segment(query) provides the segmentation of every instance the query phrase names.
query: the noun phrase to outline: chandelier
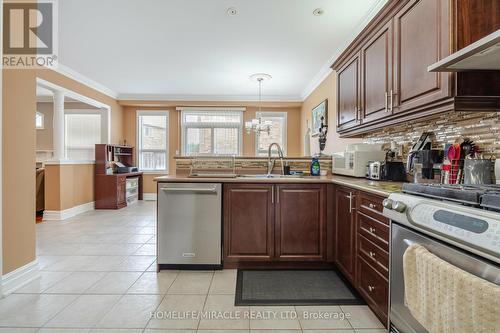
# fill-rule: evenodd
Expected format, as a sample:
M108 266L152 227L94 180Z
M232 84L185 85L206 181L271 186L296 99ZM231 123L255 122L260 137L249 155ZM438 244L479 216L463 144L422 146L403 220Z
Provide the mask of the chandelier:
M263 121L260 116L259 118L252 119L249 121L245 122L245 127L247 134L264 132L269 134L272 126L272 121ZM272 78L271 75L263 73L258 73L250 76L250 80L258 83L259 90L258 95L259 93L259 101L258 112L261 113L262 107L262 85L263 81L269 80Z

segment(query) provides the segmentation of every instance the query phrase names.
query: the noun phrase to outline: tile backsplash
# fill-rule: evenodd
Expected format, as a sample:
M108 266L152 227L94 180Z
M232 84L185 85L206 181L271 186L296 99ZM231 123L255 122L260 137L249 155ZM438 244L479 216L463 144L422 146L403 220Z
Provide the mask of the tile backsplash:
M442 148L447 143L460 142L462 138L469 138L475 142L480 148L482 153L487 154L493 154L500 159L500 112L448 112L433 117L384 128L380 130L366 134L363 139L365 143L387 143L394 141L399 145L403 145L406 152L410 149L412 144L415 143L423 132L433 132L435 135L435 145Z

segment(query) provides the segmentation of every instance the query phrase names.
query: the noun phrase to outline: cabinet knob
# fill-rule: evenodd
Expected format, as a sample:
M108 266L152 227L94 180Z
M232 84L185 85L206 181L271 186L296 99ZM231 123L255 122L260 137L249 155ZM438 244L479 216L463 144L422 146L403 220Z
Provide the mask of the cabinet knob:
M370 233L375 234L376 229L372 227L369 228Z
M370 285L369 284L368 289L371 293L372 292L375 290L375 287Z
M374 258L375 256L377 254L371 251L369 253L370 257Z
M371 203L370 202L369 207L372 209L376 209L377 206L375 204Z

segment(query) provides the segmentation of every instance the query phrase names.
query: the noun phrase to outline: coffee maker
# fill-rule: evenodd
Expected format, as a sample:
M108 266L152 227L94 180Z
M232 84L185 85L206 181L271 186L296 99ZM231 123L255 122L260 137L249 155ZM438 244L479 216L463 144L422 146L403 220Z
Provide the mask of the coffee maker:
M441 168L444 158L444 151L440 149L432 149L432 141L433 133L429 132L424 132L416 143L412 147L408 155L406 169L408 181L418 183L441 183Z

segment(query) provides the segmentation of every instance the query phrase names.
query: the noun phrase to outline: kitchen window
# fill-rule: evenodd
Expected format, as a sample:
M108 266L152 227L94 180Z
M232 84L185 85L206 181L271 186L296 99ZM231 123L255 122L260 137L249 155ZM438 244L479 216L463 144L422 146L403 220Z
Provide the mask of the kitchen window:
M71 110L67 110L65 113L65 150L66 158L73 160L95 160L95 143L101 143L101 114L99 113Z
M207 108L205 109L181 109L181 118L182 152L183 156L191 156L242 155L242 137L243 109L223 109Z
M287 112L258 112L255 117L260 118L262 123L264 123L267 121L271 122L271 128L269 133L265 132L260 132L256 134L256 156L268 156L268 148L271 143L278 143L282 148L284 155L286 155L287 149L286 145L287 141ZM277 148L273 147L273 152L276 153L276 149Z
M151 172L157 172L168 173L168 121L169 123L168 111L137 111L137 145L138 167L140 171Z

